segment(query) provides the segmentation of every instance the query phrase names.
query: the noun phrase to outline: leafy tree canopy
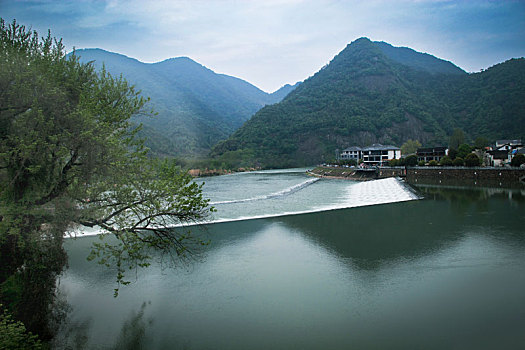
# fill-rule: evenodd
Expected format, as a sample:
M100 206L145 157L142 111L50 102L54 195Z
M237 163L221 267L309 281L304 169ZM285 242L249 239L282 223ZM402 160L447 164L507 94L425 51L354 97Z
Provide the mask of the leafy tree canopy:
M456 149L458 149L460 145L464 143L465 141L465 133L460 129L456 128L450 137L449 142L449 148Z
M416 140L414 140L408 139L401 147L401 154L403 155L407 155L416 153L417 149L421 147L422 146L420 142Z
M469 145L465 143L464 143L459 146L458 151L456 157L460 157L464 159L466 158L466 156L472 152L472 147Z
M416 155L412 154L403 159L405 159L405 165L410 166L416 166L418 164L418 160Z
M38 34L14 22L8 26L1 19L0 26L0 259L0 302L7 306L16 319L24 322L28 329L45 337L52 336L47 325L54 294L56 277L63 269L67 258L61 244L65 233L82 225L101 228L101 237L114 236L113 241L103 240L93 247L91 257L116 270L117 291L120 284L126 283L125 272L132 268L149 265L148 249L156 249L171 255L183 256L193 247L204 243L187 232L170 230L170 226L200 221L212 210L202 195L201 187L196 184L172 162L149 160L141 142L135 136L138 130L130 125L130 116L152 114L144 107L147 101L121 77L115 78L103 70L99 73L89 64L80 63L76 56L66 57L61 41L48 36L39 40Z

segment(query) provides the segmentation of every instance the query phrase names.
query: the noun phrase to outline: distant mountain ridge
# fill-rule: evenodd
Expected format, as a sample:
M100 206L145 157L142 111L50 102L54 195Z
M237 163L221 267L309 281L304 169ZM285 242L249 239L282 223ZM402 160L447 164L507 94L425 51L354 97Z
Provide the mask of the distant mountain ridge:
M133 58L99 49L81 49L74 52L84 62L92 61L98 69L104 64L107 71L114 75L122 75L130 82L142 91L143 95L151 97L151 105L158 114L155 118L135 117L134 121L144 123L145 129L142 135L147 137L147 144L156 155L179 156L197 156L206 154L213 145L226 138L263 106L278 102L294 88L285 86L273 94L269 94L241 79L222 74L218 74L187 57L172 58L156 63L143 63Z
M354 145L364 146L376 143L400 145L408 139L417 139L425 145L445 145L454 128L462 128L470 139L481 136L491 139L500 138L523 138L525 133L525 59L515 59L492 67L481 73L469 74L450 62L407 48L397 48L383 42L373 42L366 38L360 38L348 45L326 66L295 89L280 103L264 107L258 112L227 140L219 143L212 151L212 156L219 161L237 160L235 166L287 167L309 165L334 157L334 150Z

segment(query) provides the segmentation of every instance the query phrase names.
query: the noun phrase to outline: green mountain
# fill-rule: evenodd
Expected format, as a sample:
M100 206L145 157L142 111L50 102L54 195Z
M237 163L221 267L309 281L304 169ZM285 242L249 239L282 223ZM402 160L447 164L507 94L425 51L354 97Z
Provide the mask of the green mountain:
M122 75L145 95L151 97L151 105L157 114L154 118L138 116L133 119L144 124L144 128L140 135L146 137L146 145L151 148L154 154L158 155L191 157L207 154L212 146L230 135L263 106L278 102L294 88L285 86L273 94L269 94L243 80L214 72L187 57L172 58L158 63L148 64L126 56L97 49L82 49L75 52L84 62L92 61L98 69L104 64L107 71L114 75Z
M517 138L525 136L525 59L515 59L495 66L480 73L468 74L451 63L407 48L398 48L382 42L373 42L365 37L351 43L326 66L287 95L280 103L264 107L258 112L227 140L215 145L211 154L215 158L233 166L259 165L265 167L284 167L310 165L333 157L335 148L341 149L353 145L365 146L374 143L379 143L400 145L408 139L418 140L424 145L446 145L449 137L455 128L460 128L471 138L482 136L490 139L501 138Z

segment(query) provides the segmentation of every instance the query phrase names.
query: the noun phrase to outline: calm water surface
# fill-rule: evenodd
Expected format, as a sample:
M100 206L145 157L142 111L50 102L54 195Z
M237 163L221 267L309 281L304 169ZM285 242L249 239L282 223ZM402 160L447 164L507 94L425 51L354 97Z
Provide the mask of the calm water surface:
M136 281L121 290L119 298L113 298L114 273L84 259L95 236L68 241L69 269L60 280L61 289L71 307L68 325L62 330L61 343L76 349L346 349L525 349L525 191L423 187L417 189L424 199L419 200L401 185L389 182L363 184L336 180L313 181L301 171L252 173L206 179L206 191L218 210L214 219L221 221L255 217L267 218L210 224L202 234L213 242L194 263L170 268L157 264L138 273ZM309 212L298 215L274 216L281 212ZM388 197L391 203L370 205Z

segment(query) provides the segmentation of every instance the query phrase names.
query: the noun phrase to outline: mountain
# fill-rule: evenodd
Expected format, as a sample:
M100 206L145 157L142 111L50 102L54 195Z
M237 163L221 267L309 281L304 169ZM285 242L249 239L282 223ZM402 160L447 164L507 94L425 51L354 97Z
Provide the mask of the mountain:
M517 138L525 136L525 59L516 59L494 66L481 73L469 74L450 62L407 48L398 48L383 42L373 42L366 38L361 38L348 45L326 66L295 89L280 103L264 107L229 138L214 147L211 154L215 159L237 166L287 167L309 165L334 157L334 150L354 145L366 146L375 143L400 145L408 139L419 140L424 146L445 145L454 128L460 128L471 138L482 136L489 139L502 138Z
M132 58L99 49L82 49L74 52L84 62L93 62L96 68L104 67L113 75L122 75L139 89L143 95L151 98L151 106L157 114L154 118L141 116L134 117L134 121L143 123L145 127L141 133L146 139L146 145L151 148L154 154L164 156L197 156L207 154L211 147L219 141L225 139L238 128L252 115L264 106L278 102L293 88L284 87L273 94L268 94L247 82L231 76L216 73L187 57L173 58L151 64L144 63Z
M283 86L279 89L272 93L271 96L275 102L272 103L276 103L280 101L285 98L288 94L301 84L301 82L297 82L297 83L293 85L287 84Z

